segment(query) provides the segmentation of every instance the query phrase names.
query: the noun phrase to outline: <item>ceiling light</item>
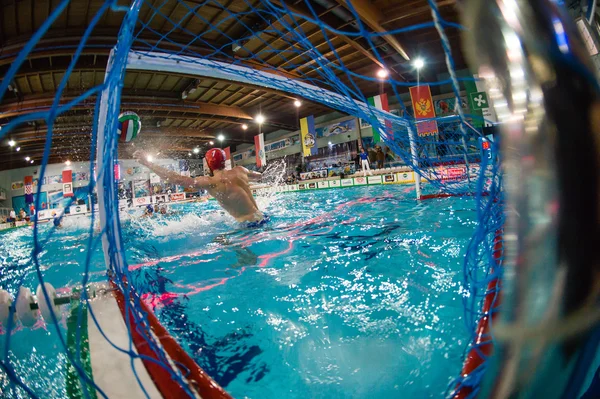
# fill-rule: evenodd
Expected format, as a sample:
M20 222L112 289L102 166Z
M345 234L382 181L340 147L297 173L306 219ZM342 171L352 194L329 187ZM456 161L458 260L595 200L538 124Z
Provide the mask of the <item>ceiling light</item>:
M418 58L414 60L413 66L418 70L419 70L424 67L425 63L423 59L422 58Z
M30 161L32 159L28 156L26 157L25 158L26 161Z
M9 140L8 145L11 147L15 146L16 142L13 140Z
M196 154L198 154L200 151L201 150L197 147L193 149L193 153Z
M263 124L265 121L265 117L261 114L260 114L256 116L255 119L258 124Z
M299 108L302 104L299 100L295 100L294 102L294 106L297 108Z
M71 165L71 161L69 160L68 159L65 163L66 166L70 166Z
M192 156L192 153L188 153L188 156Z
M20 151L20 147L17 147L16 150L18 153Z
M154 161L153 160L153 157L150 155L147 156L147 161L150 162Z
M213 141L209 141L210 146L211 145L214 145L214 142Z
M34 162L34 160L31 160L30 163L33 164Z
M381 79L384 79L388 77L389 76L389 72L385 69L381 69L377 71L377 77Z
M332 144L331 140L330 142L329 140L328 145L331 146Z
M247 130L248 128L249 127L245 124L242 124L241 126L243 130Z
M225 136L223 134L219 134L217 137L218 140L222 142L223 141L225 140Z

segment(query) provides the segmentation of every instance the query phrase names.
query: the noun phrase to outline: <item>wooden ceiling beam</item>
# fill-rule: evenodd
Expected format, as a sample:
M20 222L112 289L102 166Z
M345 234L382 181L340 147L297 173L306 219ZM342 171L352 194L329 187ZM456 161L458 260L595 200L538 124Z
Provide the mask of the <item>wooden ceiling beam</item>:
M361 54L369 59L381 68L384 68L384 65L368 50L354 40L345 35L333 35L332 33L332 38L337 37L357 50ZM313 16L301 10L295 6L289 5L291 4L286 4L286 6L289 10L303 18L307 18L314 19ZM273 0L273 3L282 6L281 0ZM337 0L341 5L346 0Z
M403 47L393 35L384 34L386 31L380 23L385 18L382 12L372 3L368 0L353 0L351 4L361 20L375 32L383 34L381 38L385 41L400 55L406 60L410 60L410 58ZM350 10L346 0L336 0L340 5L345 7Z
M431 14L431 9L429 5L423 5L423 0L418 0L411 3L398 5L387 10L385 10L385 16L378 22L382 25L387 25L427 13ZM438 0L437 5L440 9L444 7L456 4L456 0Z
M172 102L166 102L160 98L156 98L140 96L123 96L121 106L126 109L153 111L166 111L192 113L203 115L211 115L234 118L251 121L252 117L242 109L238 107L219 105L206 103L179 101L176 105ZM0 105L0 119L13 117L37 111L45 111L49 110L53 102L53 98L49 95L48 97L22 101L17 103L11 103ZM94 102L77 104L71 109L92 109L96 106ZM63 98L62 105L70 100L70 98Z

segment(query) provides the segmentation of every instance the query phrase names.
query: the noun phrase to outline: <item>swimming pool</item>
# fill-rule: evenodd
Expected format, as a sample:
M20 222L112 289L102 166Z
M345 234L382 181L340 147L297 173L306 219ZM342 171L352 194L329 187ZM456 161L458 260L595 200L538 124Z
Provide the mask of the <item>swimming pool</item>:
M442 397L449 381L457 374L468 335L462 320L461 282L464 251L476 223L472 199L451 198L415 203L413 191L405 186L373 186L367 187L282 194L258 200L271 216L271 222L263 228L247 230L222 213L214 202L171 206L173 214L166 217L129 218L122 223L132 282L168 329L203 368L235 397L255 398ZM52 328L46 331L40 322L35 329L15 332L11 338L11 355L22 379L43 397L63 398L66 362ZM73 218L51 237L40 257L47 281L57 287L72 286L81 280L88 242L82 235L90 225L86 220ZM26 286L33 288L38 285L28 260L31 249L31 229L19 229L0 235L0 259L6 270L0 281L4 289L23 276ZM94 249L92 279L105 281L101 249ZM42 237L48 234L49 225L41 228Z

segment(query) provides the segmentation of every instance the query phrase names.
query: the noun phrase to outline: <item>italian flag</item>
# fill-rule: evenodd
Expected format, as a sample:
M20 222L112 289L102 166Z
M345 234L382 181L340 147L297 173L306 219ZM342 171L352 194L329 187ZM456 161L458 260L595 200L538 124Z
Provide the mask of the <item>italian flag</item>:
M368 104L380 110L389 112L389 108L387 94L383 92L383 94L368 98ZM381 141L380 133L378 129L374 126L372 126L373 140L375 144ZM386 127L391 128L391 122L386 120Z

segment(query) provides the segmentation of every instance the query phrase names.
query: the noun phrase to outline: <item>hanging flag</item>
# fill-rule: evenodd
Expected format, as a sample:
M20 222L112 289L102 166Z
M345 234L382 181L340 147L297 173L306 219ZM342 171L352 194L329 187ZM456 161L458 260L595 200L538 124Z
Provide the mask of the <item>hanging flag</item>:
M381 93L383 94L368 98L368 104L380 110L384 111L389 112L388 98L386 93ZM372 126L373 142L376 143L380 142L381 140L380 130ZM385 119L386 132L383 132L384 136L391 136L392 130L391 131L392 125L391 120ZM388 132L388 134L385 133Z
M433 102L429 85L422 85L409 88L413 107L415 119L419 120L422 119L431 119L436 117ZM429 136L438 134L438 128L436 120L429 120L427 121L417 122L417 131L419 136Z
M28 204L33 203L33 177L31 176L26 176L25 175L24 180L24 181L25 203Z
M490 103L484 80L477 80L473 82L465 81L465 87L467 91L469 99L469 105L472 114L482 116L484 120L474 118L472 122L474 127L482 127L493 126L493 124L497 122L497 117ZM474 79L479 79L478 75L473 75Z
M74 196L73 191L72 174L72 170L63 170L62 174L63 190L63 197L70 197Z
M264 145L264 134L262 133L254 137L255 142L256 154L256 164L259 168L263 166L266 166L267 162L266 161L266 157Z
M230 147L226 147L224 150L224 151L226 155L225 168L227 170L231 170L232 168L232 162L230 150Z
M303 155L306 156L317 155L318 151L316 140L316 132L314 120L314 116L310 116L305 118L300 119L301 135L301 140L303 151Z

